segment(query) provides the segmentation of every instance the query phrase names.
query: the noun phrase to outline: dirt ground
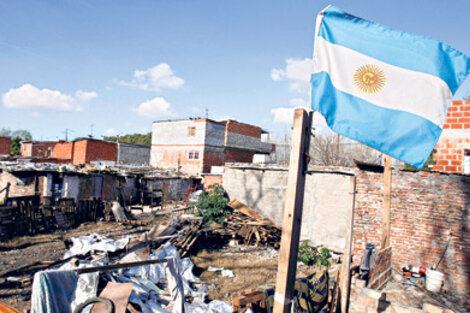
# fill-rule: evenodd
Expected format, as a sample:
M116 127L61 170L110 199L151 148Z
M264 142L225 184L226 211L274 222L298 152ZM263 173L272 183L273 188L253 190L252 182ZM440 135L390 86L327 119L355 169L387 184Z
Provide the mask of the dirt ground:
M126 235L141 233L150 229L152 225L144 226L129 226L122 225L112 222L99 222L95 223L85 223L77 228L69 230L65 232L57 232L50 234L42 234L34 236L27 236L13 239L6 242L0 243L0 301L21 310L28 309L30 306L31 284L27 284L23 286L13 283L7 281L7 278L15 277L20 279L28 277L45 266L48 261L52 262L60 260L67 250L64 243L64 239L71 236L77 236L88 235L95 232L99 234L112 238L116 238ZM21 268L20 273L11 272Z
M211 251L203 250L191 258L195 264L195 274L200 274L201 280L208 284L209 296L210 300L217 299L231 302L231 295L238 292L256 288L258 286L274 283L277 271L278 251L268 248L240 246L232 248L232 247ZM233 271L234 277L223 277L221 271L208 271L210 266L214 267L227 269Z
M399 276L391 279L383 289L386 294L386 300L390 302L401 304L416 308L421 308L425 302L441 306L456 312L470 313L470 296L459 296L452 294L449 292L433 293L421 287L409 285L402 285L401 280L398 280Z

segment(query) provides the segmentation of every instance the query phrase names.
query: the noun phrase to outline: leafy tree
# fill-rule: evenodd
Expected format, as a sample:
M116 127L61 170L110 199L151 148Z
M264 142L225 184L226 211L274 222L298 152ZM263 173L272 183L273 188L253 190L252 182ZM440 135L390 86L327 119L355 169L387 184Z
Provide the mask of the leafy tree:
M21 153L20 149L21 145L21 141L27 141L32 140L32 136L30 132L28 130L20 129L13 131L9 129L3 128L0 131L0 136L7 136L11 137L11 141L10 154L13 155L18 155Z
M209 191L203 191L200 195L196 206L198 209L197 215L203 217L204 224L210 224L214 222L219 224L223 224L227 215L231 213L231 209L227 205L229 201L228 197L224 188L217 184L209 186Z
M137 134L139 133L132 134L128 134L121 136L110 136L104 137L104 140L109 141L115 141L119 140L119 142L124 142L137 144L150 146L151 144L151 140L152 134L150 131L149 133L143 134Z
M433 164L433 152L429 157L425 164L421 170L422 171L431 171L431 167ZM407 164L406 163L404 169L410 171L416 172L419 171L417 168L411 165Z

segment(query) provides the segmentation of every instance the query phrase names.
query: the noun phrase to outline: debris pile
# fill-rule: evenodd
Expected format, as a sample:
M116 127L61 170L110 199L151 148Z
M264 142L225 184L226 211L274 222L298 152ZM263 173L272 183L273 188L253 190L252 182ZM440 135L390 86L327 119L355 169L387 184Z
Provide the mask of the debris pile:
M145 312L232 312L232 307L227 303L215 300L208 304L204 302L208 288L191 272L194 265L190 258L181 258L179 251L185 252L197 234L197 230L202 224L199 219L192 217L183 217L165 226L157 227L137 238L128 236L115 240L96 234L71 238L72 245L65 255L63 264L52 270L40 271L35 274L32 289L31 311L35 313L50 312L49 308L55 308L55 312L87 312L85 308L94 305L93 311L98 307L114 306L116 311Z
M215 225L211 227L212 232L225 236L231 237L235 240L241 240L243 244L253 245L257 246L262 245L266 245L278 248L281 236L281 228L262 216L257 212L236 199L235 199L228 203L228 206L233 209L233 213L227 216L225 222L227 226Z

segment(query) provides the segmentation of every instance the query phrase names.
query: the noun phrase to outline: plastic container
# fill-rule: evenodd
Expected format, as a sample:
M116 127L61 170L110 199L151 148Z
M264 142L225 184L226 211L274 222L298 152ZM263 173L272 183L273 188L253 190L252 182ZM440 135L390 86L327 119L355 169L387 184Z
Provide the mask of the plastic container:
M444 278L444 274L441 272L428 269L426 272L426 280L425 285L426 289L432 292L439 292L443 283Z

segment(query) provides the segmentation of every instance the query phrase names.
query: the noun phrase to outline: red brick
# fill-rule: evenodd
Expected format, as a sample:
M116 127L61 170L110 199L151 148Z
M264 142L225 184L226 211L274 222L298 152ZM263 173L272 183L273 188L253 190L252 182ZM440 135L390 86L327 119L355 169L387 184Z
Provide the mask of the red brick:
M0 155L8 155L10 154L11 138L9 137L0 137Z
M454 123L450 124L450 128L453 129L463 129L463 124L452 124Z

